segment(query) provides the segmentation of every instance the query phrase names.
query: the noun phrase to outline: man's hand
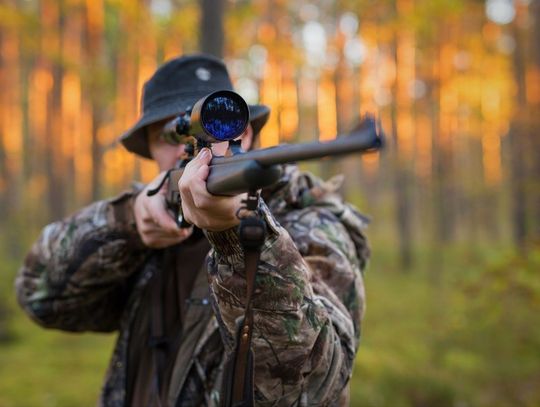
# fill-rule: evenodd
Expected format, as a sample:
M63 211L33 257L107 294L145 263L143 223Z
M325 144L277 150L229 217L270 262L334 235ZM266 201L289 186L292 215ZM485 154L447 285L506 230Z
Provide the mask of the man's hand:
M183 215L186 220L200 228L210 231L222 231L238 225L240 222L236 215L237 211L242 205L241 201L246 198L246 193L232 197L215 196L209 193L206 188L206 180L209 174L209 164L212 158L212 154L208 148L204 148L186 167L178 184L181 197Z
M181 242L185 240L191 235L193 228L182 229L177 226L170 213L167 211L165 198L166 192L166 183L156 195L151 196L147 196L147 191L156 187L164 176L162 172L158 177L153 180L137 197L134 204L134 211L138 233L146 246L153 248L164 248Z

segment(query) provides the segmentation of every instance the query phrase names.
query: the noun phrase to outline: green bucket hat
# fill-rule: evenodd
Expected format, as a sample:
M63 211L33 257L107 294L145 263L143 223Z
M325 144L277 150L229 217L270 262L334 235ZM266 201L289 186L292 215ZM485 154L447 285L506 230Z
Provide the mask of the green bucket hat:
M145 127L151 124L176 115L194 105L197 100L217 90L234 90L233 86L225 65L221 60L212 56L203 54L195 54L173 59L160 66L154 74L144 85L141 103L142 114L136 123L119 138L121 142L127 150L143 157L151 159ZM255 136L258 134L267 121L270 113L270 108L265 105L249 105L250 121Z

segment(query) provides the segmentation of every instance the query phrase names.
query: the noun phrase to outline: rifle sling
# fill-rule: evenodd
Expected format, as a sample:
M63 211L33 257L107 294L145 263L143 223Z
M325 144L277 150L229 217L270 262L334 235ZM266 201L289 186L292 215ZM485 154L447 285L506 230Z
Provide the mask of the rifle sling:
M162 385L163 375L163 368L165 364L165 356L166 348L169 344L166 335L165 337L163 308L161 303L163 296L163 273L160 269L155 276L155 280L152 289L152 293L151 312L149 346L154 349L153 353L153 362L154 376L151 383L151 399L157 401L159 407L161 407L160 390Z
M235 353L228 367L230 372L225 388L226 392L223 398L223 406L242 407L252 407L254 403L254 357L251 347L253 332L253 311L252 300L261 251L261 247L264 241L265 229L265 222L255 217L242 219L240 227L240 239L244 252L244 267L246 279L246 297L244 317L237 332Z
M249 363L253 330L253 320L252 295L254 290L255 278L258 266L260 255L260 250L246 250L244 254L245 260L245 269L247 286L246 305L245 315L237 335L237 353L235 363L234 372L233 401L234 405L238 402L253 399L253 364Z

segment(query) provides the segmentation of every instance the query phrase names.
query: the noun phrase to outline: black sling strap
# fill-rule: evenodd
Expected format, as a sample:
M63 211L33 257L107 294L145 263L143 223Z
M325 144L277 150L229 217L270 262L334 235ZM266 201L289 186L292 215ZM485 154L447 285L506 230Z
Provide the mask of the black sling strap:
M210 246L206 239L202 238L201 230L195 230L191 239L185 242L182 247L174 248L175 264L180 264L184 273L195 273L193 282L185 281L192 293L185 298L180 293L176 293L176 298L174 303L169 302L172 298L166 294L172 290L178 290L178 280L175 276L173 287L167 286L171 284L166 278L167 274L170 278L171 273L177 274L180 270L167 268L167 264L164 264L165 258L165 250L161 252L161 261L165 268L158 269L154 278L156 279L151 288L150 321L149 327L150 331L149 345L152 349L152 360L154 372L150 389L157 400L157 406L167 405L167 395L170 381L174 368L172 364L176 359L176 352L185 333L184 328L192 329L189 327L182 327L177 331L171 331L170 321L167 323L165 307L177 307L182 304L175 302L179 300L183 303L190 299L190 295L194 294L192 285L196 282L197 296L201 291L199 286L203 286L203 293L208 294L207 285L202 285L198 282L201 278L206 282L206 273L203 269L203 277L199 275ZM185 316L181 316L183 325L186 321L182 320Z
M226 375L222 397L222 407L252 407L254 403L254 357L251 346L253 331L253 315L252 298L255 284L255 280L260 258L261 247L264 242L266 232L265 223L258 216L242 218L239 230L239 236L244 252L244 259L247 288L244 318L237 331L235 352L227 364Z
M165 352L168 345L168 341L165 335L164 326L164 319L162 302L163 294L163 270L158 270L154 277L156 280L153 285L151 295L151 310L150 331L149 346L153 349L154 373L152 381L152 393L158 402L158 407L162 406L160 394L160 390L162 385L163 375L163 369L165 362Z

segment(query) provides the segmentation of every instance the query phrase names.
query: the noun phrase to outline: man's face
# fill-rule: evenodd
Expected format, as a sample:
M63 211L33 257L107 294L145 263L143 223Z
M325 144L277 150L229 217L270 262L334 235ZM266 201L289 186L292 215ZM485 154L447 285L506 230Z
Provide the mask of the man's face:
M166 171L174 167L177 161L183 156L185 149L185 145L181 144L175 145L168 142L162 136L165 124L174 118L171 117L156 123L150 124L147 128L149 147L151 155L158 165L160 171ZM249 123L245 132L239 137L242 141L242 148L247 151L251 145L253 137L253 130ZM228 142L221 142L212 145L212 151L214 155L220 156L225 155L228 146Z

